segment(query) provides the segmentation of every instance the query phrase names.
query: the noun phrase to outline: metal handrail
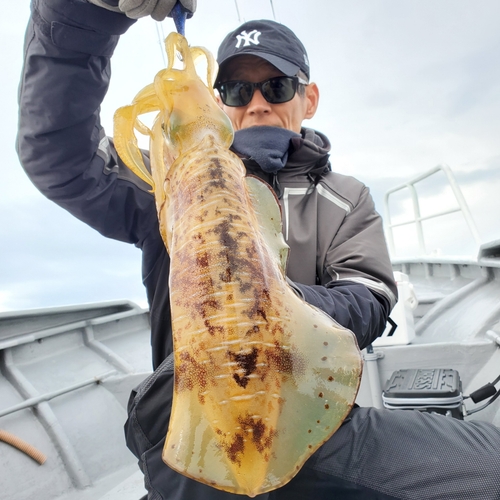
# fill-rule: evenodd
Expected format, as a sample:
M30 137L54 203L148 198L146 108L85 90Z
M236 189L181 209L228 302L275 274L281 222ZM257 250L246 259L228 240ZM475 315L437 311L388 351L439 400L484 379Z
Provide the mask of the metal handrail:
M393 228L411 224L415 224L420 254L426 255L423 227L422 222L426 220L457 212L461 212L474 239L478 246L481 244L481 240L467 203L460 189L450 168L446 165L438 165L429 171L414 178L401 185L387 191L384 198L384 204L385 218L384 223L391 255L395 255L395 249ZM438 212L423 217L420 212L420 208L418 194L414 186L417 183L433 175L441 170L445 175L458 203L458 207ZM412 201L414 218L404 222L392 224L389 206L389 199L390 195L407 188L410 193Z
M0 418L11 414L21 410L34 407L40 404L40 403L49 401L59 396L67 394L88 386L102 383L107 378L117 374L117 371L112 370L92 378L81 381L70 386L65 387L62 389L34 396L24 400L23 402L0 410Z
M133 309L125 311L87 319L79 320L57 326L45 328L21 335L10 337L4 340L0 340L0 351L5 349L14 347L29 343L49 337L62 334L72 330L84 329L85 327L99 325L143 314L145 310Z

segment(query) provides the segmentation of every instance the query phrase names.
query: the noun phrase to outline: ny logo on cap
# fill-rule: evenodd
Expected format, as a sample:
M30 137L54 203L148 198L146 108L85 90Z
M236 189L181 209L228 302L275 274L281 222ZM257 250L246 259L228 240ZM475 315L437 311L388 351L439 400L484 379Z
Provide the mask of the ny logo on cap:
M249 34L244 30L238 35L236 35L237 42L235 47L239 49L243 41L243 47L248 46L251 44L257 45L260 43L258 39L261 34L261 32L254 29Z

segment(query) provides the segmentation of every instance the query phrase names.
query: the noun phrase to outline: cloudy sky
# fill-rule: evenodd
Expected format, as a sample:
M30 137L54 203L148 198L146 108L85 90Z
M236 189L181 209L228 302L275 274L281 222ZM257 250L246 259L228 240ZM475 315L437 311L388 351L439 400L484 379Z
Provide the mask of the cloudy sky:
M455 175L475 221L482 242L500 239L500 16L500 1L494 0L273 0L274 14L269 0L238 0L238 11L234 0L199 0L198 12L187 24L187 38L192 45L202 45L215 52L224 35L245 20L274 17L294 30L308 48L313 80L319 84L321 95L319 112L307 125L326 133L332 143L331 161L336 171L357 177L370 186L378 210L383 213L384 192L441 164L447 164ZM22 62L23 35L29 12L29 1L8 2L0 19L0 50L2 113L0 123L2 158L0 196L0 311L34 308L127 298L146 306L140 271L141 251L125 244L107 240L41 196L27 179L20 166L14 148L17 119L16 93ZM174 28L170 19L160 24L146 18L137 23L122 38L113 59L113 81L103 107L103 121L110 135L114 109L128 103L141 88L150 82L163 63L159 38ZM427 252L476 254L477 248L459 214L451 214L438 227L438 219L428 222ZM457 206L442 175L416 185L425 203L423 215ZM392 195L393 222L408 219L401 211L410 206L406 192ZM409 226L398 229L395 236L406 243L415 239ZM400 255L408 251L407 246L396 244Z

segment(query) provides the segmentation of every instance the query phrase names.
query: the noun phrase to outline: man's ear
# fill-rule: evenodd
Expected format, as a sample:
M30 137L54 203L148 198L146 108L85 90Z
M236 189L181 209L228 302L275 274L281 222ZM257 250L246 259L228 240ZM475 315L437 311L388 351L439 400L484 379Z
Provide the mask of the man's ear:
M315 114L319 103L319 90L317 85L313 82L305 86L305 97L307 104L304 118L308 119L312 118Z

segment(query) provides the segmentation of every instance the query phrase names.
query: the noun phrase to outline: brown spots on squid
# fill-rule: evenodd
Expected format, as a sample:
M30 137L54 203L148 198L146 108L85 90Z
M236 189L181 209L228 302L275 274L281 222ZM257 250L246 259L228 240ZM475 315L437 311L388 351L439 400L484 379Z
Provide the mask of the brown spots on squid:
M260 332L260 328L258 325L254 325L251 329L247 330L246 334L245 334L247 337L252 335L257 334Z
M233 374L233 378L240 387L246 388L249 380L249 376L256 371L257 366L257 358L260 351L255 347L253 347L251 352L246 354L242 353L234 353L228 350L228 354L232 361L236 362L238 366L243 372L243 377L236 373Z
M235 254L238 248L238 243L236 239L230 234L231 224L230 220L226 219L214 227L213 231L219 235L219 241L222 247L226 249L231 254Z
M240 287L239 285L240 292L244 294L249 291L252 287L253 285L250 283L248 283L240 282Z
M207 252L203 252L202 254L196 256L196 263L197 267L205 268L209 266L209 257Z
M294 358L292 354L289 349L285 349L277 343L279 342L275 342L275 348L270 348L265 351L265 353L270 370L274 370L283 373L290 374L294 374Z
M228 266L223 273L220 273L219 276L220 280L225 283L230 283L232 280L232 272L231 267Z
M193 304L195 308L201 317L204 318L211 316L215 310L222 310L222 305L217 299L213 298L206 298L200 302L196 302Z
M204 325L207 329L208 333L212 336L222 335L225 331L223 326L219 326L213 325L208 320L204 320Z
M200 244L204 244L205 242L205 240L201 232L199 232L195 234L194 233L193 238L194 240L199 242Z
M197 362L195 358L190 353L185 351L179 354L178 358L178 362L176 365L176 375L174 380L176 391L181 392L186 390L191 391L197 386L201 392L206 387L207 381L207 371L203 364Z
M210 178L209 185L210 187L223 190L227 188L226 180L224 176L224 168L219 158L217 157L213 157L209 159L210 163L208 169L208 174Z
M249 259L253 259L257 258L257 246L256 248L255 242L252 241L251 245L247 245L247 246L245 249L246 252Z
M257 303L254 308L251 311L249 315L251 318L255 318L255 316L259 316L263 318L263 320L267 322L267 315L266 310L262 307L258 307Z
M201 224L205 222L205 218L207 217L208 213L208 211L205 211L201 214L197 214L199 215L194 216L194 220L198 223ZM184 230L182 234L185 234L186 230Z
M273 336L280 338L283 338L284 334L285 336L285 331L281 323L276 323L273 327L271 332Z
M241 459L245 452L246 443L252 442L256 449L262 456L265 461L269 461L270 457L269 449L271 450L274 438L277 434L276 430L267 427L263 420L247 414L247 417L238 417L238 422L241 429L240 432L234 434L230 441L225 443L221 443L221 447L224 451L231 462L241 466ZM225 434L219 428L214 431L221 437Z
M269 461L269 455L267 452L271 449L274 437L277 435L277 431L269 428L267 426L261 418L257 418L250 416L244 418L240 417L238 421L240 425L246 434L251 440L259 453L264 454L264 459Z
M234 278L234 276L238 276L243 269L248 268L250 264L248 260L238 257L239 253L239 241L237 237L234 237L231 230L232 228L232 221L240 217L231 214L226 219L215 226L212 230L216 235L217 233L221 250L218 254L219 258L225 260L227 264L225 270L219 274L220 281L227 283L231 282ZM241 279L237 278L241 286L246 286L251 287L251 284L242 284ZM239 239L242 239L240 234Z
M260 317L267 322L267 312L266 312L271 304L269 290L265 288L261 289L256 286L253 291L254 299L253 303L251 308L245 312L251 320L257 318L255 317Z
M240 464L241 460L239 459L238 455L243 453L245 445L244 441L244 437L240 434L236 434L234 437L232 442L227 446L225 450L228 457L231 462L234 463Z

